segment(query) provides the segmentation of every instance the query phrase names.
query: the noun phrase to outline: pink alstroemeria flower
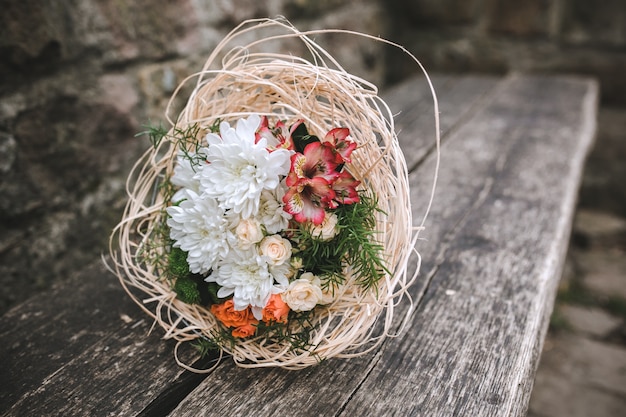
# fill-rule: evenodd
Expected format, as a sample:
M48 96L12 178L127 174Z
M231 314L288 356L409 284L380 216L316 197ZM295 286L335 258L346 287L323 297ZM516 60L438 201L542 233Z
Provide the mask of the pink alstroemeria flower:
M329 131L324 138L324 142L332 145L337 155L340 159L338 163L344 162L349 163L351 162L350 156L352 152L357 146L357 144L349 138L350 132L348 128L343 127L341 128L335 128Z
M352 204L360 201L359 195L356 189L361 182L357 180L349 173L345 171L342 171L332 184L332 188L335 193L334 202L341 204ZM331 206L331 208L337 208Z
M327 209L335 209L344 204L352 204L360 201L356 188L361 183L347 171L343 170L345 163L351 162L350 156L357 144L349 138L349 128L334 128L327 133L323 141L317 141L309 143L305 146L302 153L297 152L291 156L291 167L285 182L289 188L283 198L284 210L292 215L294 220L299 223L312 222L315 226L323 223Z
M256 133L256 141L260 140L260 138L265 138L271 146L277 149L280 148L294 151L295 147L292 137L293 132L297 129L298 126L304 122L303 118L298 120L289 128L281 121L277 122L273 129L269 127L269 124L267 116L263 116L259 128Z
M294 216L295 220L299 222L310 221L317 225L323 222L325 214L324 209L332 205L336 195L332 187L334 180L339 177L340 173L336 171L337 165L332 145L314 141L306 146L303 154L295 153L291 158L291 168L285 184L290 187L283 199L286 211Z
M291 187L289 177L301 179L318 177L322 177L330 181L334 180L339 173L335 170L339 164L336 160L334 149L331 144L320 142L312 142L305 147L303 154L297 153L292 156L292 165L289 176L287 180L287 185Z
M303 223L309 221L316 225L322 224L325 217L325 208L333 201L335 194L327 180L321 177L314 177L316 178L302 180L295 186L290 188L284 196L282 201L285 203L284 210L291 214L297 223Z

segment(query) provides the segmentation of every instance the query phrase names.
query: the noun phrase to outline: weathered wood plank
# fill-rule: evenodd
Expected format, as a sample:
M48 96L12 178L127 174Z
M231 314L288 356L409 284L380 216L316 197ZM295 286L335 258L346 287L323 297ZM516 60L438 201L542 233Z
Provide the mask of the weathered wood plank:
M128 307L135 308L129 300L119 299L123 292L120 287L114 280L96 281L92 279L103 268L99 265L87 269L61 286L53 289L6 313L0 321L0 338L3 342L0 346L0 381L11 381L12 389L0 391L0 412L6 409L22 395L41 383L46 376L54 372L61 366L83 351L85 347L98 342L108 333L123 324L120 315Z
M433 150L435 129L433 100L427 83L424 77L415 77L391 89L383 94L383 98L387 101L393 114L396 130L401 147L405 152L405 157L409 171L413 170L426 154ZM431 78L439 100L440 130L444 136L458 125L471 116L475 108L480 108L480 102L486 98L499 82L500 77L480 75L470 75L462 77L436 75Z
M149 336L150 320L126 295L115 277L99 262L81 272L64 284L13 309L0 319L0 377L3 387L0 398L0 416L48 415L80 416L85 415L133 415L145 409L168 387L180 385L181 381L186 381L191 377L177 366L172 357L173 343L161 340L162 332L157 331ZM194 376L189 382L193 387L200 381ZM193 357L186 355L186 359L192 361Z
M388 340L383 349L353 360L332 360L299 373L272 369L249 370L237 368L228 359L203 381L180 370L172 360L172 343L160 340L160 328L147 337L147 318L125 295L114 277L100 267L80 273L71 283L28 302L0 318L0 381L11 381L13 386L1 389L0 413L8 416L44 414L81 415L170 415L170 409L194 386L198 386L171 415L341 415L461 415L523 415L551 305L556 280L565 248L583 158L592 134L593 100L597 93L595 85L585 80L555 78L513 77L501 82L489 77L438 78L444 140L442 169L438 197L419 248L424 258L421 281L411 290L419 307L407 332L400 338ZM409 109L398 117L398 125L404 132L404 150L411 163L419 165L411 176L416 223L429 193L433 162L420 142L421 123L433 123L423 117L431 105L422 93L413 96L411 82L388 96L393 109ZM122 315L133 318L124 325Z
M504 83L466 125L455 131L444 149L445 160L437 205L426 237L434 244L421 248L425 258L424 273L428 286L426 295L410 329L402 338L389 340L383 351L350 361L332 360L316 368L295 374L279 370L240 370L227 362L199 386L171 415L181 416L225 414L269 416L277 413L305 415L453 415L461 409L460 415L522 415L540 346L560 265L558 257L534 251L548 229L550 241L542 243L563 255L566 245L567 227L574 205L573 198L582 166L582 159L591 137L589 127L582 123L580 103L583 96L594 97L595 89L589 83L574 81L565 85L532 79L521 82L515 78ZM575 137L572 143L558 142L549 146L563 147L562 165L554 167L555 177L551 184L537 188L533 200L524 195L520 204L507 190L518 182L513 177L534 166L531 162L552 164L541 152L544 136L530 141L528 132L541 133L545 128L549 136L559 131L561 138ZM526 226L515 217L526 209L524 219L536 217L545 210L550 214L521 240L514 235ZM416 190L426 190L432 160L411 177ZM492 222L481 216L494 214L481 211L493 189L502 194L494 205L499 211ZM530 94L546 93L541 106L528 98L524 89L537 83ZM548 203L534 207L543 190L556 193ZM534 142L536 149L523 159L519 156L525 142ZM531 257L514 257L521 247L541 258L536 264ZM481 238L480 231L484 224L490 225L495 237ZM562 100L572 105L563 112L550 110L551 106L559 107ZM559 218L565 219L558 228L546 228ZM531 284L537 281L547 284L540 291ZM414 290L417 298L423 287L418 284ZM509 365L516 366L517 375L511 375ZM540 177L548 173L543 169L536 172ZM476 251L469 259L465 251ZM504 171L510 174L505 182Z
M425 270L432 278L411 326L405 335L386 344L381 360L341 415L359 415L366 409L370 415L422 415L525 416L534 376L564 259L584 158L594 135L597 86L589 81L559 78L521 77L508 78L490 104L448 140L443 149L443 164L437 201L426 237L445 237L437 241L438 256L425 261ZM414 175L414 184L420 184L419 175Z

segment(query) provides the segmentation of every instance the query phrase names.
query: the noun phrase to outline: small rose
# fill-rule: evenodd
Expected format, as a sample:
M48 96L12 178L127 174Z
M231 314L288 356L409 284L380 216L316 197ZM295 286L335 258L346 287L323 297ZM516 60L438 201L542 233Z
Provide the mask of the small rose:
M322 286L321 285L321 281L319 277L310 272L305 272L300 275L300 279L306 280L310 282L314 285L318 287Z
M245 325L258 324L258 320L255 319L249 307L243 310L235 310L233 300L230 299L221 304L215 304L211 306L211 313L221 322L228 327L240 327Z
M321 279L317 276L310 272L304 272L300 277L300 279L304 279L310 282L314 286L319 287L322 295L317 303L324 305L329 304L333 302L335 297L333 284L331 283L328 288L324 289L322 286Z
M339 230L337 226L338 218L335 213L327 213L323 221L320 225L316 225L312 224L310 230L311 235L315 238L322 241L326 241L330 240L336 236Z
M278 235L266 236L261 242L259 249L261 255L265 257L269 265L280 265L286 262L292 256L292 246L289 240L285 239Z
M232 330L232 336L235 337L239 338L243 338L251 336L255 334L257 327L251 324L245 324L247 325L240 326Z
M293 311L308 311L313 309L321 300L323 296L321 288L305 277L297 279L290 283L290 284L286 291L282 294L282 298ZM314 275L310 273L303 274L303 276L307 274Z
M268 322L287 323L288 315L290 310L288 306L283 300L279 294L272 294L267 304L263 310L263 321Z
M242 249L247 249L249 248L263 239L263 233L260 223L253 219L243 219L237 226L235 231L239 241L239 247Z

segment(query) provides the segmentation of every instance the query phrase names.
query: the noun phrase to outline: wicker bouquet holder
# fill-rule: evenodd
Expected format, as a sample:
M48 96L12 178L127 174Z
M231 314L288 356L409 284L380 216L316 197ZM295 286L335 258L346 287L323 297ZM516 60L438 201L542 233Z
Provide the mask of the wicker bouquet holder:
M393 311L403 298L411 303L407 290L419 273L420 258L414 248L421 226L413 225L406 163L394 130L393 116L374 85L349 73L327 52L312 40L311 36L330 32L363 37L369 41L380 42L402 49L421 67L418 61L403 48L388 41L355 32L335 30L301 32L283 20L262 19L244 22L230 33L216 48L201 71L188 77L183 84L195 83L195 87L181 113L173 120L168 116L172 128L168 134L145 153L135 166L129 178L127 188L129 199L122 219L111 237L113 269L128 293L165 331L165 338L172 338L181 343L200 339L215 340L221 325L207 306L182 302L163 275L163 267L145 260L167 256L168 248L158 237L158 229L165 225L171 195L162 191L173 173L180 144L170 139L178 131L196 125L198 140L219 121L235 121L253 114L287 121L301 119L312 132L326 132L339 126L349 126L351 139L358 144L346 168L360 184L358 189L372 192L378 200L374 237L384 247L381 256L387 271L372 289L356 285L350 266L344 267L345 283L335 291L332 302L317 306L309 318L308 348L295 348L288 340L271 338L263 334L217 343L222 352L230 355L237 365L247 367L278 367L298 369L319 363L322 359L358 356L378 346L386 337L397 334L405 324L411 311L398 320ZM273 41L296 40L310 55L310 59L285 54L264 52ZM417 264L415 271L408 274L409 259ZM257 33L269 33L260 39Z

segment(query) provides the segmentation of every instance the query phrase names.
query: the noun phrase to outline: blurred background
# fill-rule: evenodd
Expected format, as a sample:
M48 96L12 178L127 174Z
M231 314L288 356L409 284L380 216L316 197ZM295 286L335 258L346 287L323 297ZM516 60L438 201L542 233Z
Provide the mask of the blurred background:
M602 86L597 141L587 163L568 260L528 415L533 416L621 416L626 406L626 181L626 4L624 0L247 0L0 0L0 289L0 314L35 293L43 291L99 258L106 250L109 233L120 217L125 200L124 183L130 167L149 143L134 136L146 124L160 122L170 94L184 77L200 68L207 56L228 31L247 18L285 16L300 29L337 28L356 30L391 39L414 53L430 72L505 74L511 71L581 74L596 77ZM399 60L392 49L348 39L331 45L333 54L352 71L384 86L399 82L417 69L408 62Z

